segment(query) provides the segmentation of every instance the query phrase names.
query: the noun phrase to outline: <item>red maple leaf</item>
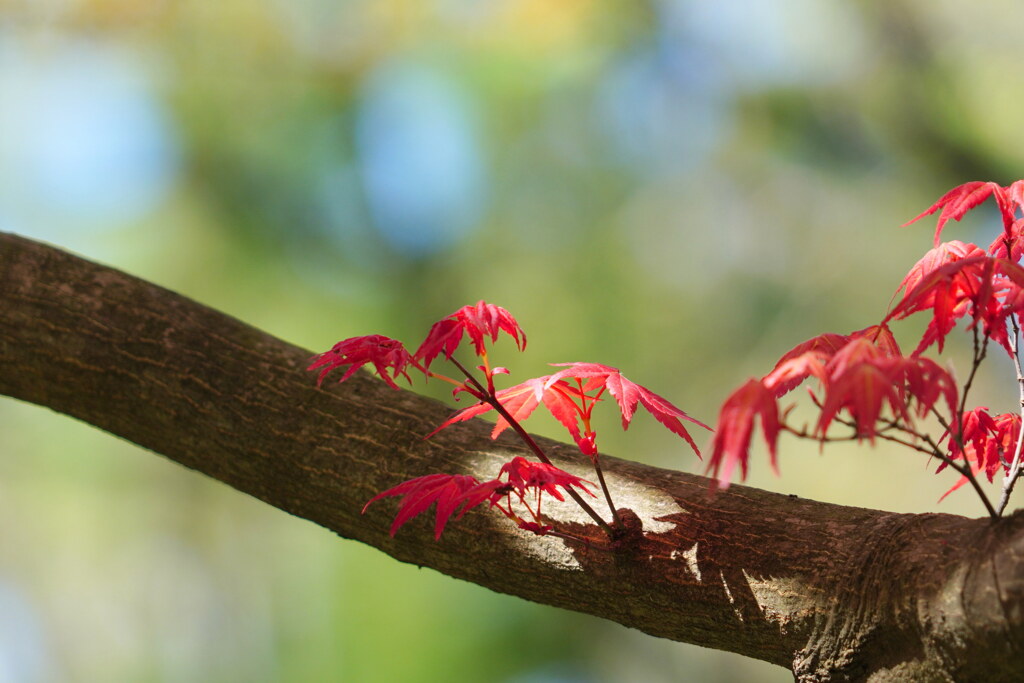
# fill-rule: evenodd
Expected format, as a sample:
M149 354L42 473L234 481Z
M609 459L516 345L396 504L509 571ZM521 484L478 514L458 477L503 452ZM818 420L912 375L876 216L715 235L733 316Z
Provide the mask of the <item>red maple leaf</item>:
M958 426L958 386L952 374L930 359L919 356L899 358L894 364L892 375L896 382L904 384L916 407L916 412L919 418L923 418L932 411L940 399L945 399L945 406L954 429Z
M499 332L503 331L513 337L517 346L521 351L526 347L526 336L513 316L506 309L480 300L477 304L463 307L433 325L424 341L413 355L427 369L438 355L444 354L445 359L450 359L466 334L470 338L477 356L485 356L485 339L489 336L493 344L497 339Z
M989 246L987 252L991 256L1002 258L1006 258L1015 263L1019 262L1024 254L1024 221L1024 217L1014 221L1008 230L998 236Z
M1024 210L1024 179L1014 182L1005 188L1005 194L1012 207L1016 210Z
M828 382L817 427L818 434L824 436L829 426L841 410L845 410L855 419L858 436L869 438L873 443L879 417L884 405L888 404L894 416L908 420L906 401L901 382L895 382L895 363L877 347L864 338L853 341L837 353L826 366Z
M808 377L813 375L823 382L825 381L824 365L830 357L813 349L795 357L785 358L779 362L773 370L761 380L765 387L770 390L775 398L780 398L800 384Z
M483 482L466 491L463 495L464 506L461 509L456 519L460 519L468 510L486 501L490 501L492 507L497 505L499 501L509 493L512 488L509 484L498 479Z
M970 304L983 292L982 284L987 272L989 281L991 277L991 266L985 265L992 260L983 254L956 260L935 268L922 277L910 291L906 292L902 300L887 316L885 321L905 318L916 312L931 309L934 316L914 354L919 354L936 341L941 352L945 338L955 325L956 321L968 313Z
M713 452L706 469L713 474L720 488L727 488L737 464L741 469L741 475L744 480L747 475L750 445L755 419L760 418L762 430L769 449L772 467L777 471L777 440L781 426L777 402L773 391L756 379L750 379L727 399L721 408L713 443Z
M1003 220L1004 230L1008 233L1013 222L1014 206L1003 187L993 182L973 181L961 185L949 191L924 212L904 224L906 226L942 208L942 212L937 222L934 244L939 246L942 229L949 220L960 220L967 212L981 204L990 196L994 197ZM1019 196L1019 190L1015 190Z
M890 357L903 357L902 352L891 330L885 323L877 325L873 325L850 334L851 340L863 338L868 340L874 345L881 350L884 355Z
M940 399L944 398L950 419L955 421L957 409L957 386L952 376L932 360L916 356L908 357L888 355L885 350L864 337L852 341L832 358L824 368L827 379L817 430L820 435L824 436L830 424L843 409L855 420L858 437L874 441L883 409L887 406L893 418L911 424L910 406L915 406L918 417L923 417L931 411Z
M981 324L985 335L1000 344L1008 353L1012 353L1007 328L1007 320L1010 315L1024 310L1024 269L1007 259L982 255L957 260L936 268L921 279L913 289L906 293L899 305L890 312L886 319L904 318L916 312L931 309L934 316L914 353L918 354L937 341L941 352L945 336L951 331L959 318L970 315L973 325Z
M341 340L329 350L314 357L307 370L322 369L318 377L318 387L331 371L342 366L350 366L338 382L343 382L353 375L359 368L368 363L372 363L379 376L390 386L395 389L400 389L386 372L390 368L395 380L400 374L411 383L411 379L404 368L413 361L401 342L382 335L370 335Z
M580 489L590 495L595 495L587 488L586 484L594 485L593 483L571 474L555 466L540 462L530 461L520 456L516 456L501 468L499 476L506 475L510 486L522 496L525 496L527 489L535 489L539 492L547 493L562 502L564 498L556 488L560 486L567 491L574 487Z
M982 407L964 414L963 445L962 449L955 438L948 437L949 457L953 459L965 459L980 471L984 470L989 481L993 481L995 474L1001 470L1005 473L1009 471L1010 463L1015 453L1021 425L1021 415L1012 413L1001 414L993 417L988 414L986 408ZM937 471L943 470L947 463L942 463Z
M762 379L763 384L771 390L776 397L780 397L793 389L809 376L815 375L824 380L823 364L850 341L850 336L833 333L825 333L799 344L781 357L772 371Z
M815 376L824 383L826 379L825 365L843 348L852 341L858 339L865 339L880 350L884 356L902 356L900 349L889 327L883 323L844 335L833 333L822 334L798 345L782 356L772 371L761 380L765 386L779 398L793 389L809 376Z
M603 386L608 390L615 399L621 411L623 429L627 429L639 403L667 428L684 439L699 457L700 451L684 426L682 419L707 429L712 430L707 425L691 417L666 399L624 377L618 369L600 364L578 362L554 364L553 365L566 368L550 376L548 383L552 384L562 379L589 380L584 383L584 391L593 391Z
M385 497L402 496L398 512L390 529L390 535L394 536L398 529L412 518L427 510L431 505L436 503L435 540L439 539L450 517L457 512L461 515L470 508L490 498L477 496L468 499L466 495L480 485L474 477L466 475L431 474L404 482L375 496L368 501L362 510L364 514L371 504Z
M967 448L977 452L984 451L985 446L991 435L995 430L995 422L989 413L987 407L978 407L964 412L962 419L962 431L958 440L949 429L944 435L947 439L949 457L954 460L963 457L963 450L960 442ZM946 467L948 463L942 462L936 471L940 471Z
M969 258L986 255L983 251L974 244L954 240L937 245L926 253L911 269L901 282L895 294L904 291L904 301L910 292L914 291L923 280L936 270L950 263Z
M995 424L990 445L986 450L986 456L983 463L989 482L993 480L995 473L1002 469L1005 475L1008 472L1019 441L1022 422L1020 414L1010 413L1003 413L992 418Z
M984 471L989 481L993 481L995 474L1001 470L1007 474L1016 450L1021 428L1021 418L1019 414L1006 413L993 417L989 415L986 408L980 407L965 413L963 417L962 448L956 439L947 433L949 456L952 460L965 459L975 474ZM939 499L941 500L967 483L968 479L964 475ZM943 462L936 471L944 470L948 463Z
M579 420L583 410L580 404L583 398L583 392L564 381L549 382L551 376L544 376L528 380L515 386L496 392L495 397L502 406L517 422L523 423L542 402L549 411L570 433L579 442L581 438ZM489 402L479 402L460 411L453 415L425 438L429 438L446 427L486 413L494 408ZM510 426L508 421L500 415L491 433L491 439L496 439L498 435Z

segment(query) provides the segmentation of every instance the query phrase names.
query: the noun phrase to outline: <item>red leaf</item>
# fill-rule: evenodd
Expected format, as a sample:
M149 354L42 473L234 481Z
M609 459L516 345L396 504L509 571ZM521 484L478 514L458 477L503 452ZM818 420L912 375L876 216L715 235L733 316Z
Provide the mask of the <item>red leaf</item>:
M995 430L995 423L986 407L978 407L964 413L962 419L962 432L961 436L964 446L977 452L982 452L991 435ZM948 444L948 454L951 459L957 459L963 456L963 451L957 441L949 431L945 434ZM948 465L944 462L938 467L937 472L943 469Z
M891 330L885 323L877 325L874 325L859 331L849 334L851 340L862 338L867 339L878 348L880 349L885 356L892 357L903 357L902 352Z
M510 484L497 479L481 483L468 490L463 495L464 506L460 511L456 519L460 519L468 510L485 501L490 501L492 506L494 505L511 490Z
M1005 194L1011 206L1015 210L1020 210L1024 211L1024 179L1016 181L1009 186L1005 188Z
M338 382L343 382L353 375L360 367L368 363L372 363L376 371L385 382L394 389L400 389L386 372L389 367L395 380L400 374L408 381L412 381L404 368L413 360L399 341L380 335L371 335L351 338L338 342L328 351L314 357L307 370L322 368L318 378L318 387L331 371L339 367L349 365L348 369Z
M526 337L514 317L506 310L496 305L488 304L481 300L474 305L461 308L432 326L425 340L412 356L419 361L427 368L437 356L443 354L446 359L450 358L462 340L464 335L468 335L478 356L483 356L485 352L485 338L490 337L493 344L497 339L499 332L503 331L513 337L517 346L521 350L525 349Z
M666 399L624 377L617 368L594 363L577 363L552 364L564 368L552 375L548 380L549 384L566 379L589 379L585 386L585 391L593 391L603 384L616 400L621 412L623 429L627 429L636 409L638 403L651 413L656 419L671 431L684 439L699 457L700 451L680 420L685 420L709 430L711 428L690 416Z
M957 260L938 267L923 277L911 291L907 292L900 304L890 312L886 319L904 318L916 312L931 309L934 315L914 354L919 354L933 343L938 342L940 352L945 337L955 325L957 319L970 314L972 325L981 324L986 335L1011 353L1007 327L1007 316L1024 311L1024 268L1004 258L993 258L983 254Z
M948 435L948 450L950 459L965 459L978 471L984 470L988 479L992 481L996 473L1001 470L1008 473L1010 463L1015 453L1021 425L1021 418L1019 414L1008 413L990 417L985 408L978 408L964 414L963 443L962 450L954 437ZM940 471L946 467L944 462L936 471Z
M531 415L544 397L547 377L540 377L531 379L513 387L497 392L496 397L503 407L515 421L521 424ZM502 432L511 426L503 416L499 416L491 435L492 439L496 438Z
M1006 413L993 417L994 424L993 437L987 446L982 464L990 481L992 481L995 473L1002 469L1006 475L1009 471L1010 464L1015 454L1021 428L1021 415L1013 413Z
M902 281L896 292L904 291L904 299L929 275L939 268L953 262L978 256L984 256L985 252L973 244L955 240L938 245L930 250L915 264Z
M835 355L824 368L827 379L817 430L823 437L839 412L846 410L855 422L858 436L874 441L883 409L888 407L893 418L910 424L909 406L914 405L918 416L924 418L943 398L950 419L954 420L957 413L958 389L952 376L932 360L916 356L909 357L889 355L884 345L879 345L868 337L861 337L852 341Z
M466 421L472 418L484 414L493 408L487 403L480 402L457 412L430 433L425 436L424 439L429 439L442 430L456 423ZM496 438L496 433L492 432L492 438Z
M773 391L756 379L750 379L726 400L721 409L713 443L713 453L706 470L713 473L720 488L727 488L737 463L740 467L743 480L747 475L750 444L755 418L760 417L763 433L769 449L772 466L777 472L777 455L776 450L780 421L777 403Z
M877 428L877 422L884 405L888 404L894 416L908 420L905 397L902 390L903 383L897 380L899 359L890 359L877 347L868 340L862 338L851 342L834 356L825 368L829 379L816 431L824 437L830 424L841 410L846 409L856 422L858 437L868 437L873 443Z
M551 532L553 527L546 525L542 525L537 523L523 520L519 520L518 523L519 528L539 536L544 536Z
M954 428L957 428L958 398L958 386L953 376L946 370L930 359L918 356L900 359L893 374L894 380L904 382L910 394L916 402L916 414L923 419L933 408L940 398L945 399L945 405Z
M1009 230L998 236L989 246L987 253L992 256L1002 258L1006 258L1015 263L1019 262L1024 254L1024 217L1013 222Z
M580 409L574 401L582 396L580 391L563 381L549 382L551 376L543 376L497 392L495 397L517 422L521 423L531 415L538 405L542 402L555 418L566 427L574 439L580 440L579 417ZM488 403L480 402L456 413L425 438L429 438L448 426L484 414L494 408ZM499 416L491 435L492 440L510 426L504 417Z
M545 388L543 392L543 401L545 406L549 411L567 430L577 443L584 454L595 455L597 451L593 441L594 433L589 431L587 437L580 434L579 421L584 411L582 404L586 393L586 386L583 391L564 381L558 381L553 384L545 381Z
M507 475L508 482L521 496L525 495L527 489L533 488L551 495L561 502L565 499L557 489L559 485L567 491L574 487L594 496L592 492L587 488L586 484L594 484L546 463L529 461L517 455L501 468L500 474Z
M834 383L823 405L817 429L820 435L824 436L831 422L840 410L847 409L856 421L857 434L859 438L867 438L873 443L877 428L877 423L884 403L888 402L894 414L906 418L905 406L897 388L893 386L891 379L883 369L870 364L859 364L856 368L843 375L840 380Z
M436 503L435 540L439 539L449 518L456 512L461 516L469 508L489 498L477 496L467 500L467 494L475 489L479 483L473 476L465 475L431 474L404 482L375 496L367 502L362 511L364 514L372 503L385 497L402 496L399 509L390 530L390 535L394 536L398 529L408 521L428 509L432 504Z
M820 335L798 345L784 355L769 374L762 379L765 386L772 391L777 398L782 396L798 386L803 380L812 375L818 378L823 384L828 382L824 366L853 340L864 339L879 350L882 355L889 357L902 357L900 348L888 326L883 323L844 335L829 333Z
M817 377L820 381L825 382L824 364L828 357L821 353L812 350L795 357L781 360L772 371L761 380L765 387L770 390L775 398L780 398L800 384L808 377L812 375Z
M1015 454L1021 427L1021 418L1019 414L1002 414L991 418L986 409L982 407L966 412L963 419L963 450L952 436L948 436L949 455L951 459L965 459L975 474L984 471L989 481L993 481L995 474L1001 470L1006 474L1009 470L1010 463ZM967 477L961 477L940 499L940 501L967 482ZM940 471L946 467L946 463L942 463L936 471Z
M906 226L942 208L942 212L937 222L934 244L939 246L941 233L944 226L949 220L960 220L967 212L981 204L990 196L994 196L1003 219L1004 229L1008 232L1013 219L1013 209L1004 189L995 182L972 181L954 188L945 194L928 209L903 225Z
M853 367L865 362L884 361L889 358L883 350L866 338L860 337L851 340L848 344L838 351L829 360L825 367L827 379L834 382Z
M813 373L823 379L819 373L822 369L824 363L849 342L851 336L832 333L825 333L799 344L781 357L772 371L762 379L766 387L772 390L775 397L780 397L793 389Z
M983 254L959 259L935 268L921 278L913 288L905 294L902 300L887 316L884 322L894 319L901 319L921 310L933 309L933 318L914 354L919 354L933 343L937 342L941 353L945 338L955 325L956 320L969 312L969 305L982 291L983 282L991 279L991 266L985 264L992 260Z

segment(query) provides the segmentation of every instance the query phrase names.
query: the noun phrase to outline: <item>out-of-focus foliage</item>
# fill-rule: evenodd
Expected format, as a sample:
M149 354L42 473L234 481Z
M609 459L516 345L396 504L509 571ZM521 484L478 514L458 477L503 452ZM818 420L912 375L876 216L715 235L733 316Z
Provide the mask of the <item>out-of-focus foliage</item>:
M1022 176L1023 9L1010 0L928 1L753 0L620 2L520 0L0 0L0 228L52 241L163 284L310 348L322 350L339 338L376 332L413 342L431 320L481 297L512 310L530 336L529 352L494 359L520 378L547 373L545 362L588 360L613 365L708 422L729 392L798 342L825 331L845 333L879 321L902 275L931 245L929 227L897 228L947 188L972 179L1008 182ZM61 417L8 401L0 405L0 680L578 681L786 679L783 670L641 636L610 624L521 602L396 563ZM797 446L782 441L781 480L755 462L752 484L821 499L910 511L931 510L947 483L905 453ZM693 455L651 425L620 435L610 422L601 432L608 453L648 456L654 464L697 469ZM993 411L1015 396L995 367L979 381ZM980 514L970 500L953 496L941 510ZM947 235L965 241L988 215ZM509 651L535 653L498 667Z

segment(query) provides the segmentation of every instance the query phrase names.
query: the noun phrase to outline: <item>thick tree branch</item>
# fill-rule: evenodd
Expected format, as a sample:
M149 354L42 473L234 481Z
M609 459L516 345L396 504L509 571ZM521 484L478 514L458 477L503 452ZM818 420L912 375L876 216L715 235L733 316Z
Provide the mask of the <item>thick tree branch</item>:
M736 652L792 668L801 680L1020 680L1024 632L1024 514L994 521L943 515L903 515L813 502L737 486L710 498L706 479L603 456L606 477L635 532L611 549L592 521L565 505L550 512L594 544L578 547L563 539L526 536L495 512L473 511L434 543L429 519L411 522L393 539L387 533L393 510L384 502L360 517L360 506L375 493L408 478L436 471L465 472L491 478L510 451L525 451L513 438L490 441L486 423L474 422L426 441L422 437L451 412L446 406L411 393L395 391L367 375L319 389L304 367L311 353L149 283L17 236L0 235L0 393L52 408L102 428L346 537L368 543L395 557L530 600L598 615L658 636ZM568 447L541 440L559 465L585 477L587 470Z

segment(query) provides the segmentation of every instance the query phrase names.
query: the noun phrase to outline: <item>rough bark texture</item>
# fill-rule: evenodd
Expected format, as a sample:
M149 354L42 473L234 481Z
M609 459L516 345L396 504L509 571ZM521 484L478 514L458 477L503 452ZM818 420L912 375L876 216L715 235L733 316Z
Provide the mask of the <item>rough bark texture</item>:
M451 409L409 392L394 391L369 375L319 389L304 368L311 353L154 285L23 238L0 234L0 392L71 415L215 478L268 503L409 562L531 600L597 615L663 637L739 653L791 668L800 681L899 680L1024 681L1024 514L994 522L940 514L906 515L818 503L739 486L709 498L707 479L606 457L606 473L633 532L610 548L596 527L570 505L550 508L552 516L594 542L590 546L523 534L494 512L473 511L434 543L431 520L416 520L392 538L387 534L394 508L385 501L361 517L359 508L372 495L403 480L434 471L464 472L490 478L510 452L524 451L513 438L490 441L486 424L473 422L424 442L423 438ZM542 440L558 464L586 476L573 448Z

